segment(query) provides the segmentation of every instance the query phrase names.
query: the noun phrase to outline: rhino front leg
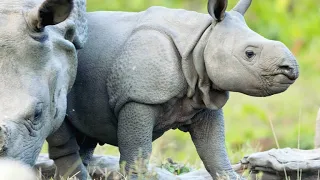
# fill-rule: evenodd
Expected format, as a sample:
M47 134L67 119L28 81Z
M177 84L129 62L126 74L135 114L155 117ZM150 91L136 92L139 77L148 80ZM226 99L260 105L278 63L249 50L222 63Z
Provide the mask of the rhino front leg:
M219 179L219 177L224 177L229 176L230 179L241 179L241 177L233 171L229 160L227 154L225 146L225 137L223 112L220 110L215 111L213 110L207 110L202 113L196 116L195 123L191 125L189 131L198 153L204 164L207 170L214 179Z
M47 140L49 147L49 155L50 159L53 159L56 166L55 179L66 179L70 177L74 176L81 180L85 180L89 177L86 169L81 160L79 153L79 147L73 130L70 124L65 120L59 129L54 133L47 138Z
M156 112L154 107L147 105L132 102L125 105L121 110L119 115L118 130L118 144L120 152L120 162L125 163L125 167L126 173L131 172L131 179L135 177L138 173L143 174L147 172L147 166L152 149L152 135L154 123L156 116Z

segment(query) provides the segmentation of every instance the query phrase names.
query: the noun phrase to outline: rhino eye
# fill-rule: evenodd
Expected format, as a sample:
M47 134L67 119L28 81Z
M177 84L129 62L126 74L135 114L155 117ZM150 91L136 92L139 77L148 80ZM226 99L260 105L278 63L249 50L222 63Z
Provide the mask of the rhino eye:
M34 119L38 119L42 114L42 109L38 109L40 110L36 110L34 117Z
M246 53L246 55L249 59L255 56L255 54L252 50L248 50L244 53Z
M42 103L39 103L36 107L34 115L34 119L36 119L40 118L40 117L42 114Z

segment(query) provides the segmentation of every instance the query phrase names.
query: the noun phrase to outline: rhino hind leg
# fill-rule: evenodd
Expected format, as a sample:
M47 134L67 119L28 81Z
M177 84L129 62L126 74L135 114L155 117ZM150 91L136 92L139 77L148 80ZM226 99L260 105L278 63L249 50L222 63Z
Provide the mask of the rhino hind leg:
M77 141L80 148L79 153L80 156L85 167L86 167L90 164L89 163L93 156L94 151L97 145L97 141L93 138L77 133Z
M66 119L59 129L54 133L47 138L47 140L49 147L49 155L50 159L54 160L56 166L55 179L66 179L70 177L75 177L81 180L85 180L90 177L80 157L79 151L80 149L75 136L75 132L73 128Z

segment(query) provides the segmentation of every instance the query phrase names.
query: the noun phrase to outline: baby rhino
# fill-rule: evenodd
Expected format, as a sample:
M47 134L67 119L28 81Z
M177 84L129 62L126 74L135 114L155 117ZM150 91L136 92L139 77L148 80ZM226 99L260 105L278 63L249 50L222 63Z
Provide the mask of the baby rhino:
M268 96L285 91L298 77L298 66L295 58L286 46L280 42L266 39L253 31L246 24L243 16L251 3L251 0L240 0L234 9L226 13L227 0L209 0L208 5L209 15L185 10L169 9L161 7L151 7L145 11L136 13L120 12L96 12L87 14L89 26L89 38L85 47L79 53L79 63L76 81L68 98L68 115L64 125L52 136L48 139L50 147L50 155L58 167L57 175L64 175L70 171L69 167L81 157L83 162L77 167L72 169L75 173L79 171L78 177L82 179L86 178L85 168L97 143L118 146L121 154L120 160L126 162L125 167L127 171L138 172L144 172L152 149L152 142L168 130L177 128L190 134L199 155L208 171L214 179L227 174L232 179L236 179L237 175L232 169L225 149L224 121L222 107L227 103L229 91L238 92L253 96ZM141 157L139 167L133 166L137 157Z

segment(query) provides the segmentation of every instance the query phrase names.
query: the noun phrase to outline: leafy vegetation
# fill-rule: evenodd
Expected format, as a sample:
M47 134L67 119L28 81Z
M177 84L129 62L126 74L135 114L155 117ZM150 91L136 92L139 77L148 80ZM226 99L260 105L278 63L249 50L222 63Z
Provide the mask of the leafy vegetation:
M264 150L276 147L270 123L271 120L281 148L282 147L298 147L298 137L300 137L299 147L305 149L313 148L313 144L315 121L316 114L320 103L320 94L317 88L320 84L320 62L318 59L320 55L320 1L310 0L274 0L262 1L254 0L246 15L246 20L250 28L269 39L279 40L286 44L295 54L300 65L300 78L284 93L265 98L260 98L250 97L242 94L232 93L229 101L224 108L226 125L226 139L228 151L232 161L237 162L246 153L250 153L259 150ZM152 161L161 161L169 157L184 164L188 163L196 165L200 165L201 163L189 135L185 133L177 131L170 131L154 143ZM159 5L174 8L182 8L196 11L206 13L207 0L92 0L87 0L88 7L88 11L104 10L125 11L139 11L144 10L150 6ZM105 146L97 148L96 153L118 154L117 148L109 146ZM229 0L229 10L237 3L237 0Z
M191 172L192 169L188 166L176 163L177 162L172 162L174 161L170 158L169 158L162 164L162 168L163 168L167 170L173 174L178 175L185 173Z

